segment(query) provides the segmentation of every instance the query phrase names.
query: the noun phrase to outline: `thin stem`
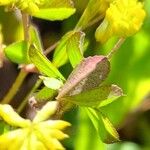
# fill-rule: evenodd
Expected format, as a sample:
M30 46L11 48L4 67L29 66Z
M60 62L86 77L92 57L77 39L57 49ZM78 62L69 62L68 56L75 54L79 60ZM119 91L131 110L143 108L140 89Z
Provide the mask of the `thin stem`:
M0 68L3 67L4 54L2 44L0 42Z
M30 20L29 15L23 12L22 13L22 20L23 24L24 36L24 40L28 42L29 40L29 34Z
M18 75L15 81L12 86L9 90L7 94L1 102L3 104L10 103L12 99L16 94L22 84L24 80L27 75L23 70L21 70Z
M45 50L44 53L44 55L48 55L50 52L54 50L57 45L58 45L59 41L56 42Z
M17 112L20 113L22 112L27 103L29 98L34 91L39 87L42 81L41 79L38 79L35 84L32 88L31 90L26 96L20 105L17 109Z
M82 30L84 30L89 27L95 24L101 20L102 20L104 15L100 15L102 16L99 16L90 22L84 27L82 27Z
M84 30L89 27L100 21L103 17L103 15L102 15L98 17L93 20L88 24L84 27L80 28L81 31L81 29ZM55 48L59 43L59 41L56 42L45 50L44 53L44 55L47 55L55 49ZM75 27L75 30L77 30L80 30L78 29L76 28L78 27Z
M124 42L125 40L125 38L120 38L116 44L114 46L108 55L107 54L108 59L111 59L114 54L114 52L115 54Z
M21 86L25 78L25 77L29 74L21 69L15 81L10 89L4 98L1 103L10 103L13 98L16 94ZM26 15L28 14L22 12L22 18L24 33L24 40L28 42L29 40L29 28L30 22L29 15Z

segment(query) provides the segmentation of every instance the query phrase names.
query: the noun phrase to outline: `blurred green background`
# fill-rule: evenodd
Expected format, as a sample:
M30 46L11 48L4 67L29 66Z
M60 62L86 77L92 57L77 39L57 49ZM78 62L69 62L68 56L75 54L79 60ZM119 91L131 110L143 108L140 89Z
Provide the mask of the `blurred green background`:
M70 139L65 140L64 144L67 150L150 150L150 0L145 0L145 7L147 14L147 16L142 28L137 34L127 39L123 45L119 50L113 57L111 61L111 72L106 82L109 83L113 83L119 85L123 89L125 96L112 103L107 106L103 107L102 111L106 113L112 122L118 130L119 134L120 134L121 142L119 143L107 145L102 143L101 142L91 122L84 111L81 109L75 108L71 111L65 114L64 118L72 123L72 127L69 132L70 132ZM50 45L61 38L62 35L68 31L74 28L75 24L80 17L88 1L88 0L81 1L79 0L74 0L77 11L75 15L66 20L62 21L57 21L53 22L32 18L34 24L36 24L39 30L43 43L44 48L46 48ZM3 35L4 43L9 44L22 38L22 30L20 18L19 14L6 13L2 7L0 9L0 23L2 28L1 30ZM107 54L113 46L116 41L115 37L109 41L105 45L101 45L95 41L94 34L95 30L98 25L98 23L85 30L86 31L86 39L89 43L85 56ZM66 78L68 76L72 69L69 63L66 64L60 68ZM9 80L7 84L7 81L5 76L0 75L1 80L6 81L0 85L1 89L5 91L4 87L8 84L10 86ZM12 73L12 77L16 75L15 71L13 69ZM1 91L0 95L1 97L6 93ZM17 73L17 66L12 64L16 71ZM5 66L0 69L0 73L4 70ZM50 60L53 55L49 55Z

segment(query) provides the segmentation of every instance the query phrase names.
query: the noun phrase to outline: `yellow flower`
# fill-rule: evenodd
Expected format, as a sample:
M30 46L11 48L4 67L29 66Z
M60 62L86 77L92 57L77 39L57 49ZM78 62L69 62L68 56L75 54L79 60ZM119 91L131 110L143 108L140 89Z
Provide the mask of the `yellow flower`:
M115 0L109 5L111 6L107 9L104 21L102 23L97 29L95 34L97 41L104 42L108 40L111 36L126 37L130 36L138 32L142 25L146 14L143 8L143 4L142 3L137 1L138 0Z
M17 4L15 4L19 9L24 11L25 12L30 13L32 15L34 13L39 11L39 8L36 3L32 0L21 0L15 3Z
M57 102L48 102L37 114L33 120L33 121L21 118L12 108L11 106L6 104L4 105L0 105L0 117L11 126L20 127L12 131L10 131L1 135L0 136L0 149L3 150L31 150L29 149L36 150L64 150L64 148L59 141L63 139L69 137L61 131L62 130L68 126L70 126L70 123L60 120L50 120L44 121L47 119L56 111L57 106Z
M0 0L0 6L3 5L8 5L12 4L16 2L16 0Z

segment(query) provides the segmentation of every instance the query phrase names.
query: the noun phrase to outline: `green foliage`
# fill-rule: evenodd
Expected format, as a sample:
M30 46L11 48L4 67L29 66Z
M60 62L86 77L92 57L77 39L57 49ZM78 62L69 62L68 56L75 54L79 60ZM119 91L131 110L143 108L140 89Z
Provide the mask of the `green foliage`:
M56 90L60 89L63 85L63 82L62 81L55 78L51 78L42 76L39 77L43 80L44 85L49 88Z
M38 32L37 28L35 26L31 25L29 30L30 38L30 44L36 45L36 46L39 50L43 51L43 47L41 41L41 39Z
M36 93L35 98L38 102L48 101L47 100L49 101L52 100L57 93L57 91L47 87L43 87L41 90Z
M72 64L73 68L78 64L80 63L80 62L83 58L83 52L84 36L85 36L83 32L75 32L70 38L67 42L66 48L68 57L69 57L70 63Z
M87 111L87 116L81 111L79 111L78 134L74 143L70 142L71 147L75 143L75 149L80 150L105 150L106 146L104 143L108 144L120 141L119 136L114 126L119 126L125 115L130 112L139 111L143 105L142 101L148 97L150 89L149 70L150 63L149 60L149 22L145 25L144 30L130 39L123 45L122 50L118 52L112 60L105 54L113 47L114 52L120 47L114 43L115 38L103 45L93 42L93 35L90 31L94 32L96 29L90 26L99 21L100 25L96 30L96 36L97 40L103 43L110 39L112 36L125 37L132 35L139 30L145 17L145 13L142 3L136 0L125 3L123 0L116 0L114 3L113 0L89 0L89 1L75 27L74 21L70 21L63 22L63 31L66 31L65 27L71 24L74 28L63 35L54 51L52 58L52 62L44 55L42 41L39 35L37 28L31 24L27 25L27 20L23 19L25 30L29 36L29 40L26 36L24 40L19 36L19 41L9 45L4 49L5 56L11 61L18 64L28 64L33 63L33 72L35 72L35 66L43 76L39 76L42 80L42 87L38 91L35 86L29 94L36 104L31 106L32 111L38 112L33 121L21 118L9 105L0 105L0 118L9 124L0 123L2 128L1 133L7 132L9 133L0 135L0 144L4 150L8 149L17 149L21 143L25 149L29 147L32 149L64 149L57 139L62 139L69 136L57 130L70 125L69 123L59 121L57 125L57 119L62 117L62 114L69 109L72 109L74 105L78 105L82 109ZM0 0L0 5L4 6L8 10L13 10L17 9L24 15L36 17L42 19L53 21L58 20L63 20L74 14L76 10L71 0L6 0L4 1ZM73 71L71 72L63 70L67 65L68 60L72 66ZM91 120L101 140L99 142L89 120ZM9 132L10 126L20 127L21 129ZM75 117L67 113L72 120L72 124L77 124ZM0 41L0 52L3 52L3 40ZM19 104L18 102L19 107L27 103L27 98ZM90 48L86 46L85 35L90 44ZM122 149L122 143L114 148ZM44 119L56 119L56 122L51 120L45 122ZM70 73L66 81L63 75L66 76L68 72ZM16 145L10 146L13 140L15 140ZM63 73L57 69L62 66ZM7 96L10 100L14 97L9 96L9 91ZM75 2L79 5L84 2L79 1ZM86 48L88 49L86 54L83 54ZM19 87L14 90L17 94ZM22 142L25 137L27 137L24 143ZM88 56L84 59L83 55ZM31 65L25 65L26 68ZM19 85L17 82L13 85ZM124 92L126 96L122 97ZM26 131L30 131L28 135ZM121 87L112 84L114 83ZM43 148L41 145L44 143ZM28 145L27 143L33 143Z
M107 2L108 1L98 0L89 0L89 2L86 8L77 25L76 26L77 29L83 28L83 29L87 27L89 22L91 22L95 19L97 19L97 17L102 19L104 17L105 11L108 7L109 5L109 1Z
M55 50L53 57L53 61L52 61L55 66L58 67L62 66L63 65L67 62L68 58L66 50L66 44L68 40L74 32L70 32L68 33L63 36Z
M12 62L17 63L19 64L24 63L24 64L29 63L28 52L28 43L25 41L20 41L22 42L17 42L10 45L6 47L4 51L7 58L11 60Z
M119 141L119 136L117 132L109 120L103 113L98 110L89 108L86 109L86 110L88 113L96 129L99 134L99 137L100 135L102 141L106 143L112 143L118 141Z
M75 13L75 8L73 8L72 2L69 0L60 0L42 1L36 0L38 1L30 0L24 0L20 1L14 0L9 0L3 1L1 0L0 3L0 5L6 5L14 7L14 6L18 8L24 12L30 14L32 16L37 17L42 19L51 20L61 20L65 19L69 17L73 14Z
M50 9L40 9L40 11L33 13L34 18L35 17L44 19L49 20L62 20L67 18L73 14L74 14L75 10L76 9L70 8L52 8Z
M78 94L70 96L66 96L62 98L66 100L69 102L71 102L75 104L80 106L93 107L98 108L102 106L106 105L110 103L119 97L122 96L122 92L120 88L116 86L112 85L102 85L102 86L95 88L91 89L93 90L88 90L84 92L82 92Z
M40 71L41 72L48 76L49 77L59 78L63 80L65 80L61 73L56 69L58 68L54 68L56 67L41 53L41 51L36 48L32 45L31 46L29 50L29 58L31 61Z

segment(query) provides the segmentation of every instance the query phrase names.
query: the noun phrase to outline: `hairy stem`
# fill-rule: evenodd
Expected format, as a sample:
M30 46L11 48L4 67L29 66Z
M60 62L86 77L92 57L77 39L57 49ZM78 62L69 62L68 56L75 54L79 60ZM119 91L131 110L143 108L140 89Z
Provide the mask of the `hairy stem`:
M120 38L118 41L111 50L109 54L107 55L108 59L111 59L112 57L118 50L124 42L125 40L125 38Z

